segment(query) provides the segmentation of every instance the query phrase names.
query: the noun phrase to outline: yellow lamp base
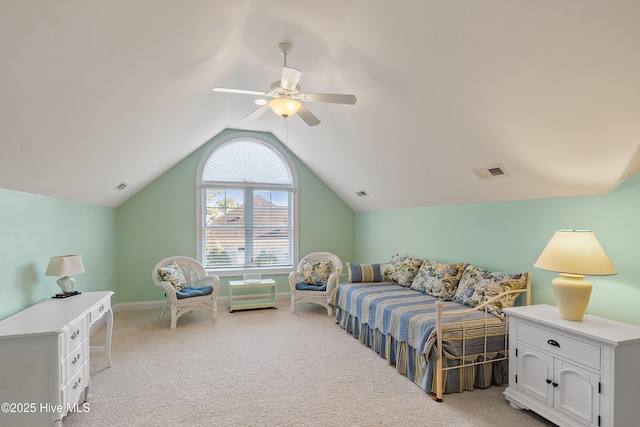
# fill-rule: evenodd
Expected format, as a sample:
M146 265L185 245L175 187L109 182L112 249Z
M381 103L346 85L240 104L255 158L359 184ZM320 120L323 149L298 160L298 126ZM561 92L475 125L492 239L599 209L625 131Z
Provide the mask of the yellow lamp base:
M592 284L584 279L583 275L560 273L559 276L552 281L552 287L555 300L561 317L564 319L572 321L582 321L589 303L592 290Z

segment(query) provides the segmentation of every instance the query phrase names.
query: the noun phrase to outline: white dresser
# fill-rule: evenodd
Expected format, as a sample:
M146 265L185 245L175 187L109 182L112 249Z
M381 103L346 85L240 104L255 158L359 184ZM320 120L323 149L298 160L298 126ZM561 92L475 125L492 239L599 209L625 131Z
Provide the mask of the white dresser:
M90 383L89 372L90 334L103 324L107 325L106 344L93 349L106 351L107 365L111 365L110 351L113 315L111 308L112 291L102 292L88 292L64 299L48 299L0 321L0 403L2 407L0 413L0 426L44 426L56 424L62 425L62 418L71 411L88 411L88 406L79 401L84 391L84 401L88 401Z
M640 399L640 327L587 315L581 323L561 319L556 306L533 305L504 309L509 317L509 385L504 394L512 406L531 410L560 426L585 426L622 427L639 425Z

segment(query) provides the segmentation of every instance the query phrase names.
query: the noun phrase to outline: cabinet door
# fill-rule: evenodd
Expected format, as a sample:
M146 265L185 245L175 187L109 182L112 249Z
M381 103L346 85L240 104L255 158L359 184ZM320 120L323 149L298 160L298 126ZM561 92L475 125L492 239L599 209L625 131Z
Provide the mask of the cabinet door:
M517 359L517 389L538 400L545 403L550 406L553 406L553 388L552 384L553 374L553 358L549 355L536 348L520 343L517 347L518 354Z
M599 412L600 396L598 391L600 378L598 374L564 361L556 359L554 363L554 378L558 386L554 391L554 407L559 410L564 414L576 420L589 425L597 425L597 416Z

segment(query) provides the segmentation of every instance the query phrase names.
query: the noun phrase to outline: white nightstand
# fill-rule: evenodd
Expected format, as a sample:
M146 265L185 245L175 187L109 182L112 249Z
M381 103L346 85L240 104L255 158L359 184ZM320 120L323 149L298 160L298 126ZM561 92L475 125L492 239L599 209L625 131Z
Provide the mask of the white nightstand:
M548 305L533 305L504 309L509 318L509 385L504 394L512 406L519 409L529 409L561 426L602 426L606 427L638 425L638 406L640 402L640 327L588 315L580 323L560 318L557 307Z

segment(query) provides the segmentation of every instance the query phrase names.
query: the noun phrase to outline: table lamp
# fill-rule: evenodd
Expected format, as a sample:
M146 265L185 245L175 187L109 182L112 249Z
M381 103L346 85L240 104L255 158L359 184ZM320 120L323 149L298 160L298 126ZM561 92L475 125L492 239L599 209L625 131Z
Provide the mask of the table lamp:
M535 267L560 273L552 282L552 287L554 296L560 315L564 319L574 321L582 321L588 305L592 290L592 284L584 279L584 275L611 275L616 274L616 270L593 232L589 230L558 230L554 234L535 263Z
M51 257L46 271L44 276L55 276L60 277L56 282L63 292L54 296L58 298L64 298L70 296L79 294L80 292L74 290L75 280L68 276L85 272L81 257L78 255L66 255L64 256L57 256Z

